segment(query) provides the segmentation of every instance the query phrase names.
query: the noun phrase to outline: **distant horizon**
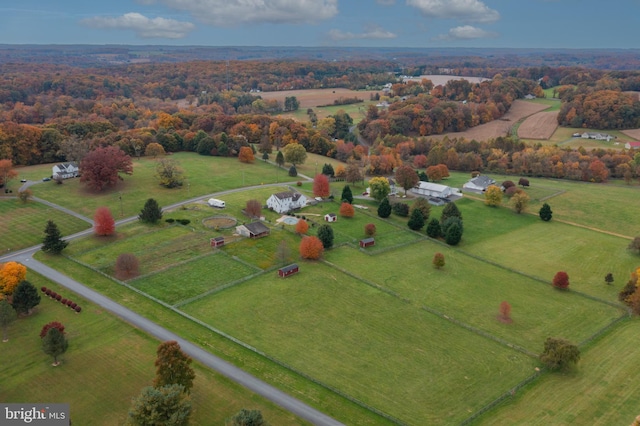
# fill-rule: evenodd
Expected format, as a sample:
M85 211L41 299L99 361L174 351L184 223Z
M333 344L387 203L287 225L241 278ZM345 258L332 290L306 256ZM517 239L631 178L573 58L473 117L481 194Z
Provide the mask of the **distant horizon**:
M438 0L264 0L254 3L238 0L112 0L108 2L88 2L81 0L23 0L0 7L0 45L132 45L226 47L265 47L430 49L455 48L524 49L637 49L637 18L640 14L640 3L636 0L618 0L611 2L596 0Z

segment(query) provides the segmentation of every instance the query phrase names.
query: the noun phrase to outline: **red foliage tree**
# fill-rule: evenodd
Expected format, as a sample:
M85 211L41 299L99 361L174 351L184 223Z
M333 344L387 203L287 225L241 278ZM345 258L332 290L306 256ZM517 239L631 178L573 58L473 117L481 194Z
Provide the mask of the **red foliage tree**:
M308 230L309 226L307 222L306 221L301 219L301 220L298 221L296 225L295 232L301 235L306 234Z
M54 321L44 325L40 333L40 338L44 338L47 334L50 328L56 328L61 332L59 333L64 334L65 326L59 322L55 321Z
M426 168L427 164L427 156L423 154L420 154L415 156L413 162L413 167L421 169Z
M418 183L419 179L417 172L411 167L407 165L402 165L397 168L395 174L395 178L398 184L405 190L405 195L407 190L412 188Z
M558 271L555 275L553 279L552 285L557 288L562 289L567 289L569 286L569 278L567 273L563 271Z
M119 255L116 261L115 270L115 274L116 278L123 280L129 279L139 275L139 262L136 256L130 253L124 253Z
M511 316L510 318L511 310L511 305L506 301L502 301L500 305L499 312L499 319L503 322L511 322Z
M355 210L353 206L349 203L345 202L344 201L341 205L339 212L341 216L349 218L352 218L355 214Z
M315 197L328 197L330 194L330 189L328 176L323 174L319 174L315 176L313 186L313 193Z
M253 150L249 147L241 147L239 153L238 157L240 162L247 163L253 163L254 161L254 155Z
M107 207L99 207L96 211L94 218L94 233L99 236L110 236L114 234L115 230L115 221L110 211Z
M324 250L324 247L321 240L314 236L309 236L303 238L300 244L300 256L305 259L316 260L320 258Z
M115 146L109 146L107 147L100 147L88 153L83 159L80 164L81 181L87 184L91 189L100 191L108 187L114 186L121 178L118 173L133 174L133 168L131 158L119 148Z
M375 224L371 223L369 223L365 225L364 230L366 236L371 237L375 235L376 233L376 228Z

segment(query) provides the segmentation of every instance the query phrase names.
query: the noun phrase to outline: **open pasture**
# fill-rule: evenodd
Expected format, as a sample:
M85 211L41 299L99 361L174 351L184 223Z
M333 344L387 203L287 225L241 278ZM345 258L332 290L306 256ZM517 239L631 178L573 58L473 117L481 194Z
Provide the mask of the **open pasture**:
M63 235L69 235L90 228L90 224L82 220L35 201L30 201L25 204L16 199L0 197L0 253L17 250L42 243L45 228L48 220L53 220Z
M2 382L0 388L0 401L21 403L37 401L69 403L73 424L104 426L117 426L125 423L132 398L138 395L143 387L151 385L155 372L154 363L159 342L82 298L30 271L27 279L39 288L44 285L80 303L83 309L79 315L59 303L44 297L32 316L18 320L9 326L9 342L1 344L5 359L0 367ZM265 417L273 424L307 424L289 413L222 376L194 362L196 377L191 395L193 406L192 425L220 424L242 408L260 409ZM68 351L61 357L63 363L55 368L51 366L51 358L42 352L38 335L43 325L52 321L64 323L69 345Z
M285 279L277 278L275 271L181 307L184 311L234 336L302 372L409 424L449 424L459 422L476 410L531 374L537 362L523 354L480 336L397 298L384 293L323 264L302 262L300 273Z
M638 413L638 402L640 398L640 383L637 379L637 368L640 363L640 353L637 349L637 337L640 332L640 321L635 319L625 323L600 340L581 356L579 367L573 371L563 374L546 375L531 385L518 392L515 397L482 417L472 424L512 426L516 424L545 426L554 425L587 424L601 426L631 424Z
M536 354L540 352L544 339L549 336L557 336L580 342L623 314L621 310L569 292L562 292L522 275L485 262L435 243L422 242L369 258L346 247L329 252L326 257L328 261L370 282L392 291L418 307L425 306ZM500 304L503 300L511 303L513 324L504 324L497 320ZM436 271L431 262L436 251L445 254L446 266Z
M277 178L277 167L258 159L252 164L240 163L237 158L226 158L203 156L193 153L173 153L169 158L177 160L184 170L185 180L182 187L170 189L160 186L155 175L156 160L144 157L133 161L134 170L132 175L123 175L123 180L113 188L98 193L88 190L85 185L80 183L80 179L68 179L61 185L50 182L32 187L34 195L63 206L86 216L92 218L98 206L109 206L115 219L137 215L148 198L154 198L163 207L187 199L201 197L221 191L243 187L275 182ZM286 172L280 171L280 178L285 178Z

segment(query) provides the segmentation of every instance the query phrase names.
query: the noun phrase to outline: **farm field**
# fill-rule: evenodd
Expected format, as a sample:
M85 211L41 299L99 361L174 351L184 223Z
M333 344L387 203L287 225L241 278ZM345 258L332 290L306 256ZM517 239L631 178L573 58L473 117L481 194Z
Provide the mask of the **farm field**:
M54 220L63 235L70 235L92 227L89 223L45 205L31 200L24 204L16 198L0 197L0 249L0 253L17 250L42 243L47 220Z
M155 372L154 362L158 341L139 331L96 306L34 273L28 272L28 280L39 288L44 285L78 302L84 308L79 315L44 296L32 316L18 320L9 326L9 342L2 344L4 361L0 367L0 374L3 378L0 390L0 400L4 402L39 401L69 403L73 424L114 426L124 424L132 398L138 395L143 387L151 385ZM193 406L192 425L221 424L242 408L260 409L268 420L274 424L307 424L305 422L227 379L194 362L196 377L191 395ZM52 321L64 323L69 345L68 351L62 356L63 364L56 368L51 367L51 358L42 352L38 335L43 325Z
M557 117L557 111L552 111L546 110L533 114L525 119L518 128L518 135L520 138L531 139L540 139L545 140L550 138L556 130L558 126Z

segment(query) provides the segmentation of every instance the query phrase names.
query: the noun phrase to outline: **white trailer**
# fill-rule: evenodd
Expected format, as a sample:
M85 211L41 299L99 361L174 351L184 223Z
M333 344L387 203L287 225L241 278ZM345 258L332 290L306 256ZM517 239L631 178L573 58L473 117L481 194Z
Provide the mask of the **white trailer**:
M208 205L212 207L221 208L225 208L226 206L224 201L218 199L212 198L208 200Z

